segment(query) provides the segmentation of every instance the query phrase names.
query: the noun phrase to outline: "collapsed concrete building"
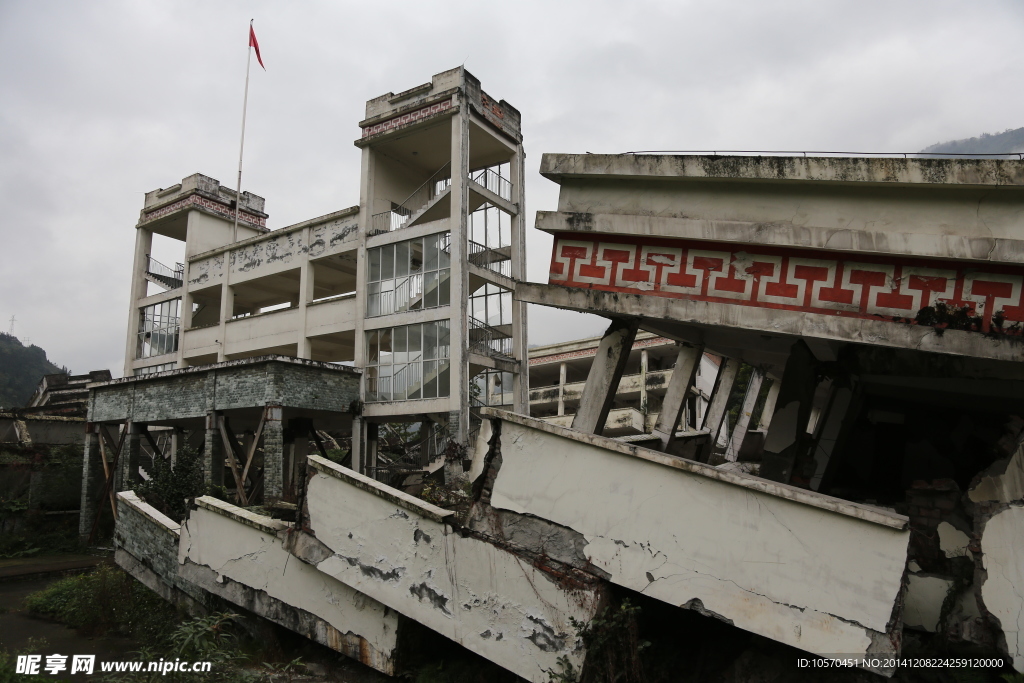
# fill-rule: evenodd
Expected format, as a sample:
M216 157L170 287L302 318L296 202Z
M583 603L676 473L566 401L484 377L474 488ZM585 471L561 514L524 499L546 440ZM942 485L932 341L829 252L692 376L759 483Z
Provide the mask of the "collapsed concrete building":
M1003 650L1024 671L1020 555L1024 501L1024 362L1021 327L1024 322L1024 166L1013 161L597 155L544 155L541 172L561 185L558 212L538 212L537 227L555 235L549 284L524 282L523 155L518 113L460 67L404 92L369 100L359 140L363 161L359 206L268 233L262 197L231 192L203 175L148 194L139 225L124 379L90 384L80 531L88 538L105 506L114 509L117 563L169 600L198 612L227 602L390 674L399 672L410 633L436 633L529 680L545 682L558 666L584 664L587 653L572 624L591 621L618 591L638 593L816 655L878 657L862 666L885 674L885 657L899 654L906 627ZM424 461L439 460L449 481L464 482L456 505L436 506L379 476L382 425L418 421ZM180 522L130 490L147 475L145 443L155 457L173 459L187 442L201 453L203 480L220 494L198 497ZM539 391L529 388L525 304L596 313L611 320L607 334L594 343L535 350ZM163 269L148 257L153 233L184 241L183 266ZM343 458L324 447L325 432L349 434ZM181 435L159 449L151 429Z

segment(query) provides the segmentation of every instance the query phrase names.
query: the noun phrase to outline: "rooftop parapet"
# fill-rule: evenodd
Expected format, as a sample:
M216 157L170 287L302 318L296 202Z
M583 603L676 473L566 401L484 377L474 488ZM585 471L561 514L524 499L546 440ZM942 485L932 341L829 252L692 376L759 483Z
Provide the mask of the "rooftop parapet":
M221 185L218 180L197 173L182 179L180 183L168 188L160 188L146 193L143 210L141 211L139 225L147 224L180 210L191 208L210 213L224 219L233 220L234 216L236 191ZM248 192L242 192L238 222L266 231L265 198Z
M464 100L476 113L517 142L522 140L520 124L521 118L520 112L504 100L497 101L482 90L479 80L462 67L435 74L430 82L419 85L396 94L390 92L367 101L366 106L366 118L358 124L362 129L361 139L355 142L360 147L372 138L399 130L404 130L431 119L454 113Z

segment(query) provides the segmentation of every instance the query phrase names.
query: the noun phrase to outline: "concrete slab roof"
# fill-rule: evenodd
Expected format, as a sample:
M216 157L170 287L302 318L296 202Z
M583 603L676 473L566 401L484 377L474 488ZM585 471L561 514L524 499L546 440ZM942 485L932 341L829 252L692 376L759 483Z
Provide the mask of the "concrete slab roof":
M575 178L591 178L743 181L841 183L896 185L936 185L976 187L980 186L1024 190L1024 161L1018 159L773 156L679 155L675 154L578 154L544 153L541 160L540 174L558 183Z

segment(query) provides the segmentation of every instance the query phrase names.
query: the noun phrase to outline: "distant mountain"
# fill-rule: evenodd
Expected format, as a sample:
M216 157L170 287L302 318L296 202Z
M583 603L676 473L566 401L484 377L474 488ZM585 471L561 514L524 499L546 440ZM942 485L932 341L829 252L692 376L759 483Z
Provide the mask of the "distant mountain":
M1016 152L1024 152L1024 128L1008 129L1002 133L992 134L985 133L977 137L934 144L924 149L921 153L981 154L994 154Z
M24 346L16 337L0 332L0 407L10 408L23 407L30 398L44 375L67 371L48 361L44 350L34 345Z

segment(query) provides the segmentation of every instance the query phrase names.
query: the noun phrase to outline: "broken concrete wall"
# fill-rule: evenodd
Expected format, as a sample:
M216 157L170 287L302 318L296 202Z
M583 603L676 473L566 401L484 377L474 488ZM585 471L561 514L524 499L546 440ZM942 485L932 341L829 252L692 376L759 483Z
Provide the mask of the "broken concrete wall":
M395 674L395 653L397 645L398 615L387 607L293 557L285 550L283 539L290 525L209 497L198 498L182 529L178 559L182 578L209 592L389 675Z
M985 522L981 545L984 576L980 591L983 604L988 613L998 621L1004 637L1007 654L1011 657L1016 671L1024 673L1024 598L1020 589L1024 584L1024 506L1018 503L1000 510Z
M610 581L677 606L688 607L772 639L817 654L884 654L898 652L900 600L909 536L906 518L882 509L847 502L738 473L729 472L498 411L485 411L501 417L501 466L494 479L491 506L547 520L584 535L588 560L610 575Z
M324 572L528 680L548 681L547 669L559 670L558 659L565 656L578 669L585 653L575 636L570 619L588 622L598 610L602 589L581 573L565 568L557 572L538 568L539 559L493 543L456 527L453 514L313 455L308 462L315 471L308 484L306 502L310 533L296 533L292 552Z

